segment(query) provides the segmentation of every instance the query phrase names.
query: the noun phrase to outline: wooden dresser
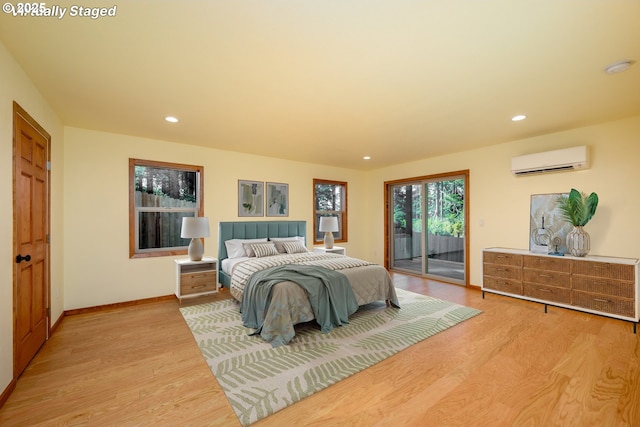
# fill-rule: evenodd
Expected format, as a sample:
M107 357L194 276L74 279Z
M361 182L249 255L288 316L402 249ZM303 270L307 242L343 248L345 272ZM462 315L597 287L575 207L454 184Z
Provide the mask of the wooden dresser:
M548 305L557 306L630 321L634 323L634 334L640 317L640 296L638 275L639 259L593 256L581 257L565 256L560 257L532 253L526 250L499 248L483 249L483 274L482 293L489 292L533 301Z

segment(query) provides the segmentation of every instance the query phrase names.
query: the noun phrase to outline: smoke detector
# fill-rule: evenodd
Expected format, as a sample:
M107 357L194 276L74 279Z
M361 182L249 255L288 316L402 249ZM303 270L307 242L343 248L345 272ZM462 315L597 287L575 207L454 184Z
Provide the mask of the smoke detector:
M604 71L608 74L617 74L625 71L629 69L635 62L636 61L630 60L622 60L624 61L619 61L611 64L606 67L605 67Z

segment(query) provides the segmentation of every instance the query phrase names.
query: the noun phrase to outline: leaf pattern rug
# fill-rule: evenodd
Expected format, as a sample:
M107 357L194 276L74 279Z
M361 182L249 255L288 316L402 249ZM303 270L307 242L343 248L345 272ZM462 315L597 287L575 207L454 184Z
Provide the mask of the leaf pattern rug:
M247 426L314 393L373 365L402 350L480 313L478 310L396 288L401 308L387 307L383 301L363 306L351 317L348 325L336 328L323 335L315 321L296 326L296 337L287 345L274 348L258 336L249 336L251 329L243 327L238 302L232 299L179 308L213 374L223 389L241 424Z

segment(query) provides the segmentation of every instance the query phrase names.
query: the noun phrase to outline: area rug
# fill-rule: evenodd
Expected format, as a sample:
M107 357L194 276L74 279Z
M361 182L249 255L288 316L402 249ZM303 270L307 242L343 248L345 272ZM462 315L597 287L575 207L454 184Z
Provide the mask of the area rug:
M232 299L179 308L213 374L223 389L241 424L247 426L343 379L367 368L414 344L449 328L480 313L478 310L396 288L401 308L388 307L382 302L362 306L350 319L349 325L336 328L328 334L322 334L314 322L296 326L296 335L289 345L273 348L259 337L247 335L251 330L242 326L238 303Z

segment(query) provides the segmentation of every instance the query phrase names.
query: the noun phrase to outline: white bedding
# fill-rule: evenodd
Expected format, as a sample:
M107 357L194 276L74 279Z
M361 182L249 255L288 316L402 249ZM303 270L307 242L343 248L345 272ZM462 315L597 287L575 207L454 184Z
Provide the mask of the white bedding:
M229 275L231 275L233 270L234 266L239 263L247 260L251 258L248 257L241 257L237 258L226 258L222 260L221 265L222 271L228 274Z

